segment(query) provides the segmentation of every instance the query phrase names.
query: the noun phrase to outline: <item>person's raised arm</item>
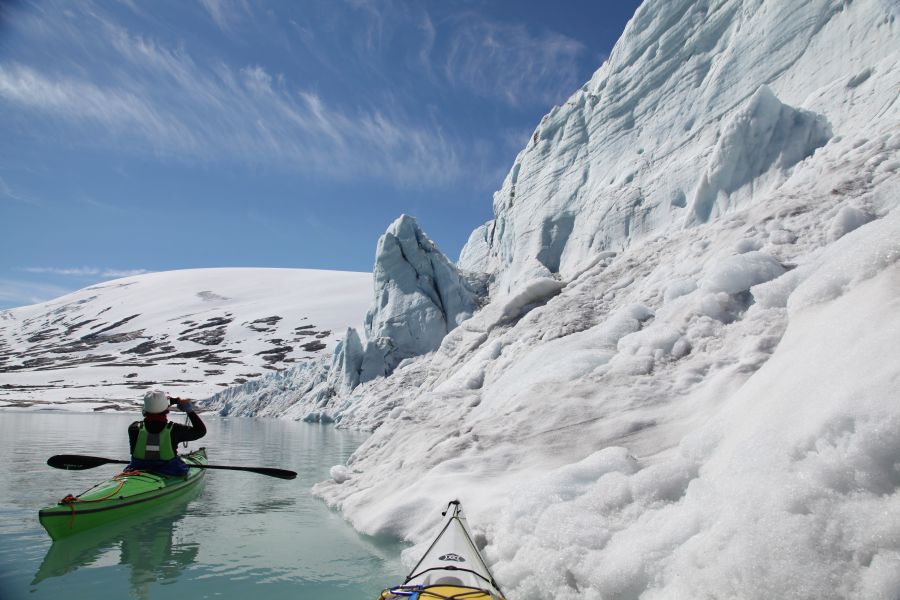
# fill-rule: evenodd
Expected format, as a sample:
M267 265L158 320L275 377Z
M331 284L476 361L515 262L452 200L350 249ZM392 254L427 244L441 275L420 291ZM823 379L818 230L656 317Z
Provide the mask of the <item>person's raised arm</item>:
M190 399L185 399L177 397L170 397L170 403L175 405L181 411L186 413L191 423L190 427L181 426L185 429L179 435L181 441L192 441L204 437L207 431L205 425L195 410L193 403Z

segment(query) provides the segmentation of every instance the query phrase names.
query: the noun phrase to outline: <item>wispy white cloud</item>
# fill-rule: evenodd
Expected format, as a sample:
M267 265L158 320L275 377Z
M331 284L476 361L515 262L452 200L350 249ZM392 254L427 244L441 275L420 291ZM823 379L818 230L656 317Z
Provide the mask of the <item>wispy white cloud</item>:
M25 194L15 190L0 176L0 199L7 199L34 206L41 206L40 202Z
M431 55L437 36L437 31L432 19L426 12L419 17L418 28L422 33L423 39L418 55L418 62L427 71L431 72Z
M63 276L82 277L117 278L128 277L143 274L149 272L145 269L118 269L89 267L69 268L47 267L27 267L20 270L27 272L37 274L47 274Z
M400 103L380 95L380 105L340 106L258 65L236 67L225 63L200 63L183 47L168 47L159 41L136 35L98 12L84 18L96 19L100 40L123 64L111 64L102 82L79 69L63 73L18 63L0 63L0 106L43 114L75 129L77 143L115 145L130 152L150 152L159 156L191 161L223 161L272 165L338 178L376 178L411 186L430 186L461 178L465 171L461 165L461 142L446 135L434 119L415 120L402 112Z
M397 7L390 1L375 2L371 0L348 0L348 4L354 8L365 13L365 24L364 35L357 38L363 42L363 46L367 53L377 53L383 50L391 36L392 28L390 24L396 20L392 17L397 14Z
M553 104L558 103L573 92L579 84L578 61L587 49L581 42L555 32L531 33L524 25L496 22L474 15L466 15L456 21L444 65L445 76L452 83L463 86L480 95L499 98L512 105L539 103Z
M46 283L0 278L0 309L34 304L47 301L69 293L74 290Z
M40 65L0 59L0 109L8 114L40 115L68 145L100 147L187 163L206 162L274 167L339 180L375 179L409 187L429 187L470 180L469 173L481 167L472 159L470 132L461 133L443 128L440 114L423 105L411 110L407 89L391 81L391 57L403 48L412 78L438 90L452 87L514 106L559 103L579 85L578 62L586 50L581 43L558 33L531 30L523 25L497 22L473 12L456 13L404 2L359 0L317 6L329 25L319 30L291 19L283 23L285 38L307 50L310 59L337 74L336 78L349 87L361 72L378 81L350 102L346 94L324 93L314 83L255 64L230 64L204 55L197 46L135 34L105 6L88 1L67 6L64 19L56 5L39 6L20 28L38 46L55 39L65 39L66 46L80 49L64 60ZM220 27L256 28L266 17L241 0L204 0L199 7ZM336 34L354 28L346 49L325 37L331 26ZM344 53L355 55L357 72L347 72ZM135 16L150 19L138 8Z
M124 214L128 213L128 207L122 204L118 204L102 201L90 195L82 194L76 199L84 205L106 213L113 213ZM116 171L121 171L117 166Z
M138 135L161 146L177 145L183 147L196 147L198 142L187 127L176 119L167 118L146 100L131 90L109 86L101 86L89 81L45 74L25 65L0 65L0 98L20 107L49 114L76 125L99 125L109 131Z
M231 28L243 18L250 14L250 9L246 2L242 0L200 0L200 4L206 11L217 26L223 31L228 32Z
M391 48L396 39L402 36L405 44L418 44L418 50L411 53L414 62L428 77L513 106L560 103L582 83L579 64L587 52L586 46L577 40L550 30L534 31L521 23L496 21L473 10L442 10L433 5L398 2L391 0L349 0L349 4L365 17L365 32L355 41L363 60L371 61Z

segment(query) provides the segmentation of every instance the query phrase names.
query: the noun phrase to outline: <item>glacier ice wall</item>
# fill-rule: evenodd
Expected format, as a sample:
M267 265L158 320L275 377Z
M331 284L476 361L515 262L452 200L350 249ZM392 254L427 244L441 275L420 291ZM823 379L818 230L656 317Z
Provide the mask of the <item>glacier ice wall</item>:
M331 406L340 425L374 430L336 478L317 484L313 491L365 533L397 535L417 544L406 553L413 561L428 542L446 498L460 497L510 600L605 598L895 598L900 596L900 481L896 469L900 416L890 391L900 372L893 340L900 339L896 297L900 264L900 10L895 1L649 0L644 2L606 62L583 88L544 118L494 197L495 218L472 233L460 256L459 267L493 275L490 302L444 337L436 351L401 363L392 375L362 384Z
M780 172L766 178L766 189L782 184L794 166L826 141L830 133L849 136L896 111L897 74L894 47L896 3L889 0L774 2L721 0L709 1L675 0L642 3L606 62L582 88L543 118L526 148L521 151L493 202L495 218L474 232L460 255L460 267L493 273L498 291L507 292L530 278L557 274L570 279L599 251L620 251L635 240L651 237L681 223L702 221L754 197L754 181L772 169ZM728 203L727 194L741 184L743 195Z
M390 375L359 386L332 412L342 425L374 430L337 478L317 484L313 490L366 534L396 535L417 543L406 555L413 560L429 542L443 502L450 496L462 499L477 533L484 536L486 556L509 598L765 598L788 595L802 598L859 599L898 597L900 482L896 471L900 409L891 399L900 368L894 346L900 334L896 297L900 276L900 131L875 131L829 142L779 187L709 223L683 228L602 255L574 279L540 278L492 301L446 336L437 351L407 362Z

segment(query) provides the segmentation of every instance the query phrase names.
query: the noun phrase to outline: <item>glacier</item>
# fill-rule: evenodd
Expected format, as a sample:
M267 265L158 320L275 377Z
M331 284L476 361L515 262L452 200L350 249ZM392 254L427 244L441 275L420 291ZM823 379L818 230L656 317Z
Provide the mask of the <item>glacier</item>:
M336 345L331 359L306 362L284 372L273 373L240 386L229 388L207 399L206 405L224 415L247 416L289 415L296 418L300 414L307 421L333 422L332 413L341 411L318 409L329 407L332 399L347 396L359 385L390 374L405 361L437 350L446 335L473 314L482 304L487 294L488 278L482 274L462 272L430 240L413 217L403 215L390 225L378 241L373 276L373 305L366 315L362 338L356 328L349 327Z
M900 304L900 8L894 0L645 0L608 58L585 85L543 118L493 198L494 219L473 231L454 268L391 260L380 240L376 259L384 268L365 332L378 340L348 333L334 357L218 394L210 405L226 412L325 421L373 432L368 440L313 491L363 533L401 537L413 544L404 554L412 562L425 549L441 508L450 497L461 499L488 561L510 600L706 598L900 598L900 407L895 399L900 373ZM444 273L461 300L454 317L437 310L435 273ZM398 317L419 306L409 337ZM373 347L375 369L355 371Z

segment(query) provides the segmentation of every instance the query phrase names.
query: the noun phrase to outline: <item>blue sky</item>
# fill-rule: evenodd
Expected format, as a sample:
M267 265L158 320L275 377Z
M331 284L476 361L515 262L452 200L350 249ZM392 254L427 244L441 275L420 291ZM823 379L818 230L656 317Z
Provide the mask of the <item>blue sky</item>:
M402 212L415 216L429 236L454 260L472 229L492 217L491 197L542 116L583 84L605 59L639 2L634 0L482 1L309 0L252 2L248 0L0 2L0 309L46 300L103 280L141 272L200 267L290 267L370 271L377 237Z

